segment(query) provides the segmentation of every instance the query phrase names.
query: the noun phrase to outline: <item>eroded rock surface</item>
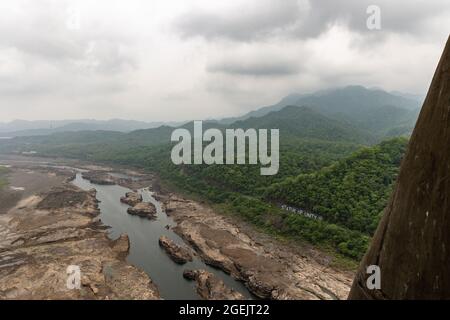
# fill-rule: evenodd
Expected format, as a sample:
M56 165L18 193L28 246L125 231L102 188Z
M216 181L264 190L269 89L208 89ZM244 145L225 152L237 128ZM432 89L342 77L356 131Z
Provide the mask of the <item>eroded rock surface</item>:
M84 172L82 173L82 177L92 183L100 185L112 185L116 184L115 180L106 171L102 171L98 170L100 171L92 171Z
M200 296L202 298L206 300L243 300L244 296L240 293L231 288L227 287L222 280L218 278L213 274L207 271L203 270L185 270L183 273L183 277L189 280L196 280L197 286L196 284L197 292Z
M147 219L152 219L156 218L156 212L157 214L156 208L152 203L144 202L140 202L134 206L127 209L127 213L132 215L136 215L142 217L149 218Z
M177 245L177 244L165 236L161 236L159 239L159 244L171 258L173 261L179 264L184 264L188 262L188 261L192 261L193 259L192 255L189 249L185 247Z
M99 213L94 190L89 192L82 191L68 184L63 184L56 189L24 198L6 214L0 216L0 299L159 299L158 289L144 272L130 265L125 261L129 248L128 236L122 235L117 241L112 241L108 238L104 227L97 218ZM80 289L71 289L68 285L70 266L78 266L81 273Z
M164 206L177 223L174 231L184 238L197 252L206 263L219 268L230 274L235 278L244 281L246 285L256 296L267 299L345 299L348 294L353 277L353 273L336 270L328 266L326 261L315 258L314 251L308 252L300 252L291 246L282 244L249 228L244 229L243 224L238 227L234 222L216 213L209 208L197 202L184 199L172 194L165 199Z
M349 299L450 299L450 151L450 39L444 51L425 101L400 170L396 186L366 255L362 262L352 287ZM376 265L380 267L381 275L381 290L368 290L366 286L367 270L368 265Z
M134 206L143 201L142 196L142 195L136 192L127 192L125 196L120 198L120 201L131 206Z

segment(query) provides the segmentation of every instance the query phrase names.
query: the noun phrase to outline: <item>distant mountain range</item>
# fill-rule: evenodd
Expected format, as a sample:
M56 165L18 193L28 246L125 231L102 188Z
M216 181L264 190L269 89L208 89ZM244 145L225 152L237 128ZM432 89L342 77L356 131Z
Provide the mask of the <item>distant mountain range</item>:
M85 131L108 131L129 132L137 130L155 128L163 125L172 126L177 126L183 123L178 122L170 122L166 123L162 122L147 122L132 120L115 119L102 121L102 120L81 119L79 120L57 120L53 121L49 120L30 121L22 120L17 120L7 123L0 123L0 136L8 136L12 137L21 136L31 136L46 135L54 133Z
M422 101L422 97L396 92L391 93L378 89L370 89L360 86L348 86L348 87L325 90L310 94L291 94L285 97L277 104L257 109L239 117L207 121L212 126L228 126L232 124L245 125L242 121L247 120L255 127L259 128L263 122L270 129L275 125L274 121L291 113L285 120L289 122L289 132L298 132L300 126L303 127L302 132L306 133L306 127L312 129L316 124L321 128L328 127L329 131L337 130L335 136L340 134L343 127L351 131L358 132L361 137L371 135L377 138L409 134L414 126ZM36 121L17 120L7 123L0 123L0 137L39 136L65 132L98 131L114 131L126 133L141 130L153 129L158 127L174 127L182 125L183 123L144 122L140 121L115 119L106 121L83 119L82 120ZM297 115L291 108L296 106L304 108ZM275 113L287 107L291 107L280 114ZM339 123L329 124L331 120L340 122ZM257 118L260 120L250 120Z
M284 98L277 104L257 109L239 117L223 119L219 121L222 124L229 124L254 117L261 117L275 111L279 111L288 105L301 106L306 106L331 118L347 122L358 128L365 130L369 130L373 134L381 136L408 134L413 128L422 104L422 98L418 95L414 100L412 95L397 93L393 94L379 89L370 89L360 86L349 86L347 87L321 91L311 94L292 94Z

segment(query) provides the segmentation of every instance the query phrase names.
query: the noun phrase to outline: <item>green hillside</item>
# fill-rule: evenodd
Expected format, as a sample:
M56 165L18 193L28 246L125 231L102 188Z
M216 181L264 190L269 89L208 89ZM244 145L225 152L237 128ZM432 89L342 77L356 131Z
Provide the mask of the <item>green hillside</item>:
M7 169L3 167L0 166L0 190L6 186L7 182L5 176L7 172Z
M303 95L297 94L293 94L284 98L277 104L252 111L241 117L235 118L225 119L221 121L228 124L236 121L262 117L272 112L281 110L288 105L292 105L301 107L306 106L317 112L321 113L331 119L342 121L371 135L380 138L390 136L389 132L400 127L406 128L400 133L405 134L410 134L417 118L421 102L396 94L392 94L382 90L374 89L370 89L360 86L347 86L347 87L332 89Z
M310 174L303 174L293 178L289 178L282 182L269 187L266 192L266 197L272 201L300 208L323 217L326 221L334 223L362 232L369 234L373 233L378 223L380 215L385 206L397 175L401 160L406 148L407 142L406 138L396 138L369 148L364 148L356 152L349 157L331 166Z
M287 106L279 111L273 112L258 118L253 117L242 121L237 121L230 126L236 128L279 128L281 137L287 138L308 138L325 140L330 141L342 141L366 144L373 142L374 138L368 133L352 126L351 124L342 122L338 120L332 119L310 108L306 107Z

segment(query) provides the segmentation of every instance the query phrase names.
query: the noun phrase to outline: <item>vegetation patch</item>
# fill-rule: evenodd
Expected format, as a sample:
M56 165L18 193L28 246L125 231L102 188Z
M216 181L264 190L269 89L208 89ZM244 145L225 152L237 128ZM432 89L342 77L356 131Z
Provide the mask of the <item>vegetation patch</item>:
M7 168L3 167L0 166L0 190L4 188L7 184L6 173L7 175Z

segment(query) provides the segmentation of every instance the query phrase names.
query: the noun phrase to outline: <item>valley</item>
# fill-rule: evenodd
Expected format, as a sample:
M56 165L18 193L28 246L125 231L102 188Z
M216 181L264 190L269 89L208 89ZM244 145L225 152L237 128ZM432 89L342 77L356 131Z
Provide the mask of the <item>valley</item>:
M24 298L39 299L45 297L56 299L145 299L154 298L177 299L200 299L196 292L202 292L202 297L215 297L230 298L238 292L245 298L296 299L346 299L354 273L337 269L330 265L330 257L308 246L300 247L273 239L240 220L220 215L204 204L158 188L153 176L138 171L100 166L76 161L47 159L3 157L0 162L8 167L7 175L9 188L12 182L17 186L18 200L8 212L1 215L0 271L3 275L0 284L0 297L11 299ZM159 212L155 221L127 215L125 205L120 203L120 198L130 187L142 193L144 201L151 201ZM188 247L194 255L194 261L181 266L170 259L158 245L158 238L163 235L167 236L180 245ZM80 265L82 290L73 292L65 287L66 265ZM207 283L182 279L184 270L204 270L210 273ZM115 184L92 183L81 177L81 171L96 172L97 180L101 173ZM37 183L25 184L30 178ZM39 276L41 281L31 281ZM5 186L0 193L9 189ZM212 288L205 294L205 288Z
M342 299L346 297L353 273L368 247L393 188L408 141L408 136L401 136L414 122L415 104L409 100L375 90L348 87L316 94L291 103L311 102L308 106L291 105L262 108L260 113L230 121L203 121L202 130L212 130L223 137L228 129L252 129L279 128L279 169L276 175L261 175L259 164L239 164L239 157L235 155L234 164L220 165L227 162L225 146L222 153L214 151L217 163L189 165L172 163L171 158L174 143L170 141L175 128L167 126L129 132L97 131L64 132L52 135L20 137L0 141L0 155L7 166L30 166L32 162L36 165L70 167L77 187L87 191L95 187L100 204L100 218L109 229L106 233L111 242L122 234L128 234L131 244L126 261L144 271L154 282L161 297L170 299L236 297L275 299ZM19 190L27 180L15 180L15 171L5 167L10 185L0 193L3 200L2 211L9 214L14 208L18 192L22 192L19 201L30 190ZM120 198L131 191L138 192L143 201L138 207L130 197L133 208L119 202ZM29 179L30 187L42 185L48 188L37 192L46 192L56 185L44 176ZM178 251L194 253L193 260L180 267ZM191 136L196 132L193 121L176 128ZM355 112L355 101L365 98L363 114ZM209 145L201 141L195 147L201 150ZM74 168L88 170L79 175ZM334 98L336 102L334 109L329 109ZM183 289L173 290L180 283Z

